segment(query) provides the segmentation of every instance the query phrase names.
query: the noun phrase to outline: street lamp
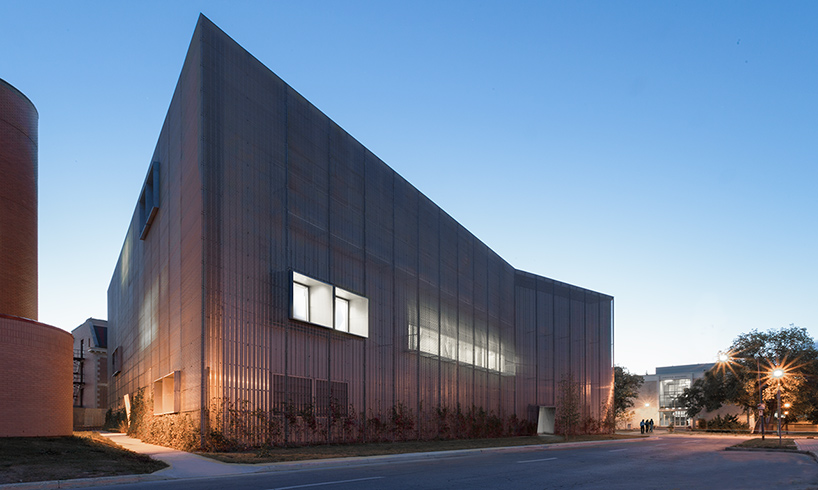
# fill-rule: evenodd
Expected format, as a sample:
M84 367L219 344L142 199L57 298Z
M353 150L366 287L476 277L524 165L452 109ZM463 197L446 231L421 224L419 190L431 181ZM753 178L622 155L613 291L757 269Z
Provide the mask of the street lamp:
M777 388L777 404L778 406L777 411L778 427L779 443L780 447L782 443L781 418L782 413L781 410L781 381L785 374L785 370L778 366L771 371L771 376L778 381Z

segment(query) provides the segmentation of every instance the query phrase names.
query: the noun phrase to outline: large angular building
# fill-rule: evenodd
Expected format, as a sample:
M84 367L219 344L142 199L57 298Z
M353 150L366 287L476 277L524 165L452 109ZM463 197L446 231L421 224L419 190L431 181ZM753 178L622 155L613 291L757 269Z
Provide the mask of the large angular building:
M287 430L300 417L315 416L319 425L356 414L361 420L401 413L412 416L411 431L422 435L435 430L437 409L482 412L541 423L540 430L552 430L559 383L570 375L578 383L583 417L601 419L612 394L613 297L515 269L208 20L200 17L108 290L111 405L116 408L142 388L152 397L155 416L191 416L206 434L214 426L227 431L226 407L242 407L280 417L284 438L300 437Z

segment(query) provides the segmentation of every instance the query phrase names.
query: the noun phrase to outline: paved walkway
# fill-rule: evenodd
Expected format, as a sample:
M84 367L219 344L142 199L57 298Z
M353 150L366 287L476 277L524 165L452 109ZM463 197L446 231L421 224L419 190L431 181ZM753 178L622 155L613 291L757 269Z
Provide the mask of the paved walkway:
M799 450L811 452L813 456L818 462L818 439L812 438L796 438L794 440Z
M159 479L169 479L214 476L251 473L259 471L260 465L229 464L194 454L161 446L145 443L138 439L119 433L101 432L101 434L124 448L137 453L145 454L166 463L170 466L151 475Z

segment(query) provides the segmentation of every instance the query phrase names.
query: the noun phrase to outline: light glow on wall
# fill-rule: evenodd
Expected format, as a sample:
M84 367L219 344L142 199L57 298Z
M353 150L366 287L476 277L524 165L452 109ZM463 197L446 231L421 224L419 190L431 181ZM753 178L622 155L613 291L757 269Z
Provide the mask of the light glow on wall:
M511 349L501 349L499 343L488 347L462 339L458 342L457 338L449 334L437 331L431 328L417 326L410 323L408 327L408 350L413 351L419 351L420 354L485 369L492 372L497 372L503 375L514 375L516 371L515 357Z

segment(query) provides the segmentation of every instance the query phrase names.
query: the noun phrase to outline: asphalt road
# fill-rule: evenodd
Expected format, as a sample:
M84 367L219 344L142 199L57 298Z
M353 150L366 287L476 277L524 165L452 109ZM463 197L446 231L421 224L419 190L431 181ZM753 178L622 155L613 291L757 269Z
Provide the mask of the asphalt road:
M479 452L434 458L397 457L375 462L333 463L309 469L278 471L226 477L147 482L96 488L141 489L267 490L304 489L344 490L349 489L567 489L689 489L716 488L720 490L761 488L818 489L818 463L808 455L785 453L723 451L725 447L735 444L742 439L726 437L657 436L646 439L566 446L562 445L533 449L508 448L501 451Z

